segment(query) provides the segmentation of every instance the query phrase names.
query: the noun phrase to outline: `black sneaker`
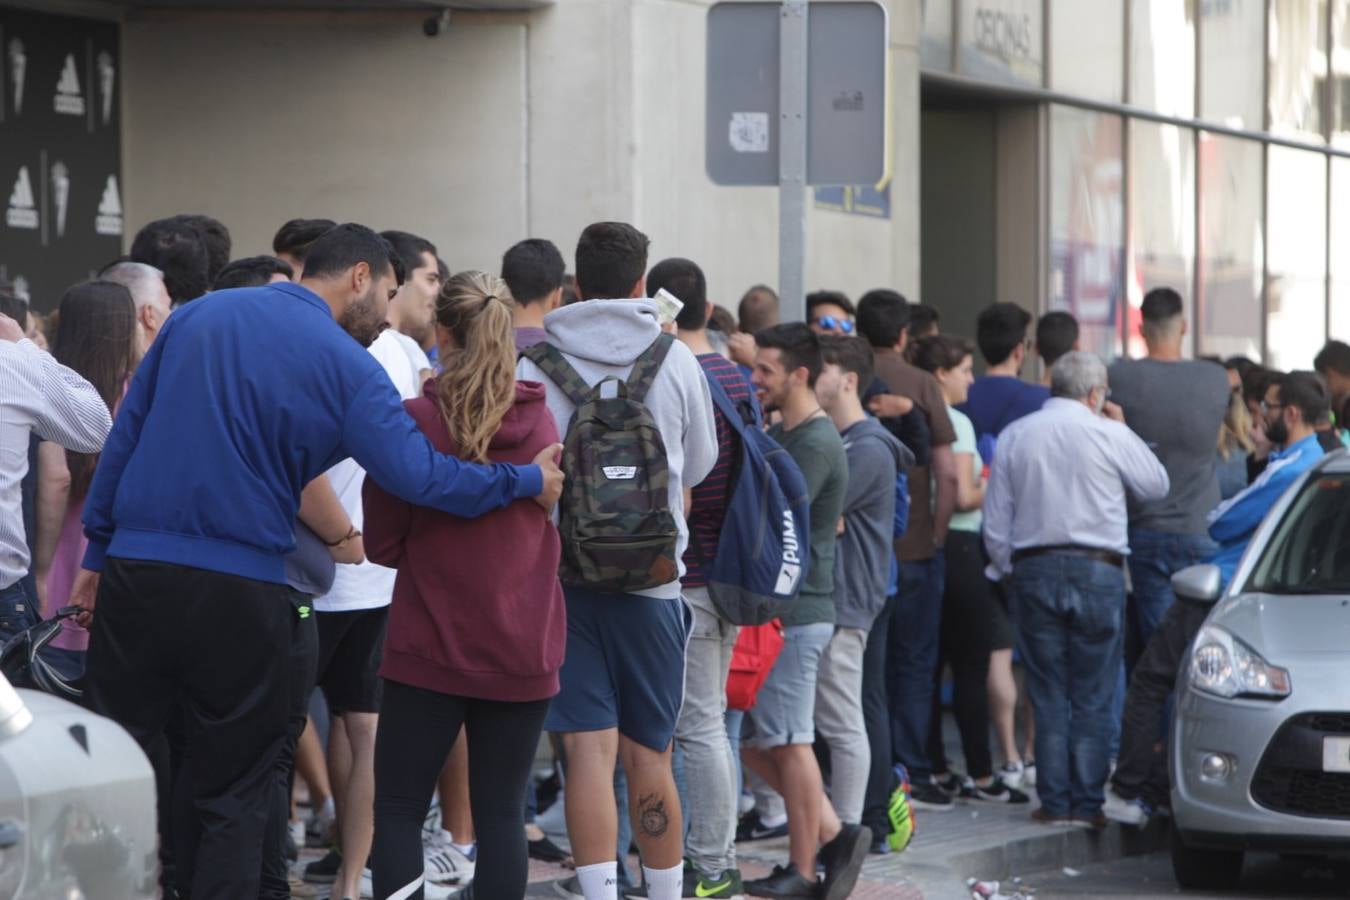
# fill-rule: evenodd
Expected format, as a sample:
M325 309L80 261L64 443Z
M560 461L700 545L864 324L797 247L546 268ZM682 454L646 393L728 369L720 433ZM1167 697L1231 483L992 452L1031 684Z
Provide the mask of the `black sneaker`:
M870 847L872 836L871 829L865 826L845 824L837 836L819 850L819 859L824 865L826 873L820 895L823 900L843 900L849 896L857 882Z
M757 811L753 810L741 819L738 825L735 840L739 842L756 841L788 836L788 827L786 822L778 826L768 827L763 824Z
M537 840L528 840L528 858L549 863L561 863L568 859L568 854L555 844L545 835Z
M931 778L925 781L916 781L912 783L910 797L911 806L920 808L940 811L951 810L954 805L952 798L944 791Z
M309 864L304 869L303 880L308 883L315 884L332 884L336 879L337 874L341 866L342 858L338 848L332 848L324 857L317 861Z
M1021 791L1010 787L1004 782L1000 776L995 776L989 785L982 786L972 780L968 779L962 790L962 796L968 799L993 803L1016 804L1029 803L1029 796Z
M787 866L776 866L768 877L745 882L744 887L747 894L758 897L775 898L809 898L809 900L820 900L819 883L806 880L792 863Z
M935 776L934 781L938 788L940 789L950 797L955 798L961 795L965 779L954 773L948 773L945 777L939 778Z

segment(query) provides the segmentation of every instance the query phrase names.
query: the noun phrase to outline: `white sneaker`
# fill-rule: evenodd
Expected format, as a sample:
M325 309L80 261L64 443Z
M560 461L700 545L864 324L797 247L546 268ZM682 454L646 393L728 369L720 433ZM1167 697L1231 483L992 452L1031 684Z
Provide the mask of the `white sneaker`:
M302 819L289 823L290 834L292 839L298 848L304 848L306 840L306 824Z
M999 775L1006 786L1013 789L1021 789L1023 785L1025 773L1025 768L1021 761L1015 763L1011 762L1005 763L1000 770Z
M428 882L439 884L466 884L472 879L475 869L475 861L458 850L447 841L424 842L424 856L425 876Z
M448 900L454 895L454 889L425 880L422 885L424 900ZM364 868L362 873L360 890L361 900L374 900L372 871L368 868Z
M1128 800L1122 797L1112 788L1108 786L1103 807L1103 813L1109 819L1127 825L1142 828L1147 825L1149 818L1149 810L1141 800Z
M752 793L746 792L742 792L738 798L738 818L748 814L755 806L755 799Z

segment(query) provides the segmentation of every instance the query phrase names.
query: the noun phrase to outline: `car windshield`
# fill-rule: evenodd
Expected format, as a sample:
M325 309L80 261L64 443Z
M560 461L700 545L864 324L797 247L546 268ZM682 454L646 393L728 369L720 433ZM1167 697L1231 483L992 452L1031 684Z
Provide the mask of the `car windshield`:
M1328 474L1308 479L1261 554L1247 590L1279 594L1307 594L1350 593L1350 474Z

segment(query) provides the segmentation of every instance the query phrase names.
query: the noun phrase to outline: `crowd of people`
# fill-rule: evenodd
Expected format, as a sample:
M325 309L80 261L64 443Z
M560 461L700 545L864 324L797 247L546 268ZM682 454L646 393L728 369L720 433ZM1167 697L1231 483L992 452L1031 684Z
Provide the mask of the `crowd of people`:
M523 897L530 858L563 865L556 892L585 900L763 897L845 899L868 856L905 850L917 810L940 812L960 803L1026 804L1046 826L1104 827L1107 815L1138 826L1167 802L1164 707L1184 651L1209 610L1172 594L1170 576L1193 563L1215 562L1226 582L1263 515L1297 476L1345 441L1350 404L1350 346L1332 340L1308 371L1272 372L1248 360L1190 360L1183 297L1167 287L1149 291L1140 310L1147 358L1108 363L1080 349L1075 318L997 302L979 314L974 342L941 331L941 311L887 289L809 294L805 321L780 321L778 296L764 284L744 292L735 314L714 302L698 263L674 256L650 264L648 238L629 223L596 222L578 237L573 275L553 242L529 238L507 249L499 265L452 273L431 241L409 233L297 218L276 232L272 255L232 260L229 229L206 215L152 221L96 279L72 286L45 319L0 289L0 506L0 638L77 607L33 665L137 738L156 768L164 896L191 899L312 896L326 883L333 898ZM569 849L540 829L536 758L549 735ZM786 836L790 859L763 878L742 878L736 843ZM946 672L963 762L948 759L942 728ZM289 863L308 838L332 849L297 875ZM1026 673L1020 699L1014 652Z

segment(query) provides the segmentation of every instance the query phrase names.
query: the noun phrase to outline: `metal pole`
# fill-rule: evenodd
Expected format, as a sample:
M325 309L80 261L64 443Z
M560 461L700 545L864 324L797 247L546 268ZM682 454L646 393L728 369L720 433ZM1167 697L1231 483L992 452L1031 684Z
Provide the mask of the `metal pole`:
M782 321L803 321L805 317L805 260L806 218L805 197L807 166L807 98L808 0L783 0L780 11L779 164L780 205L779 216L779 276L780 316Z

